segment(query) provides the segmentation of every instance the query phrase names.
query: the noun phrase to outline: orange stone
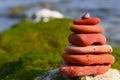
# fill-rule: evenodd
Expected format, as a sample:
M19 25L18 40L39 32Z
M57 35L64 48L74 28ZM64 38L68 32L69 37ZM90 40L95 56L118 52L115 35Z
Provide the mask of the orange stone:
M104 28L100 26L90 25L74 25L70 27L71 31L77 33L102 33L104 30Z
M73 21L74 24L81 25L95 25L99 23L100 23L100 18L96 17L92 17L94 18L81 19L77 19Z
M90 75L102 74L106 72L110 69L111 65L95 65L87 66L75 65L71 65L66 64L62 65L59 69L59 71L63 76L68 77L76 77Z
M95 44L96 45L102 45L106 43L106 37L104 35L100 34L71 34L68 39L71 44L81 46L87 46Z
M87 65L100 64L113 64L115 61L114 57L110 54L96 54L98 55L94 54L81 54L83 55L70 54L64 53L66 54L62 54L62 57L66 63L77 64Z

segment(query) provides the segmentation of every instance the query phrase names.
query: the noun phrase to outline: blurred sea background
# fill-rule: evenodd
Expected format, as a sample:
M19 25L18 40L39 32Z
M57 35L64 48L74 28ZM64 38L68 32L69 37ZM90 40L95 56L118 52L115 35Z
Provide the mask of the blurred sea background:
M4 30L8 29L13 25L19 22L25 18L26 18L26 16L31 14L33 12L41 9L46 8L59 11L60 12L68 18L73 19L77 19L81 17L85 12L89 12L90 13L92 17L94 17L96 16L101 18L101 23L99 25L103 26L105 29L104 33L107 37L109 41L109 44L116 47L120 47L120 0L0 0L0 32L4 31Z

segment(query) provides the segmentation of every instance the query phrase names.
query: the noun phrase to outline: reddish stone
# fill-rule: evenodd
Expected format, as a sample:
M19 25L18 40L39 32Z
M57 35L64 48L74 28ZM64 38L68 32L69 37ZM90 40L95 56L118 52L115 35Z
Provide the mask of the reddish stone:
M81 19L77 19L73 21L74 24L81 25L95 25L99 23L100 23L100 18L96 17L92 17L94 18Z
M95 44L100 45L102 45L106 43L106 39L104 35L100 34L71 34L68 39L71 44L81 46L87 46Z
M97 54L102 53L111 53L112 51L112 47L109 45L94 45L82 47L74 45L70 45L66 47L65 50L67 53L75 53L77 54L81 53L79 54L86 53L93 53Z
M66 63L77 64L87 65L100 64L113 64L115 60L114 57L110 54L96 54L98 55L94 54L85 54L81 55L71 54L62 54L62 57Z
M69 77L76 77L90 75L102 74L106 72L110 69L111 65L96 65L92 66L94 65L88 66L83 66L77 65L79 66L75 65L67 65L66 64L62 65L59 69L60 73L64 76Z
M81 33L100 33L104 31L104 28L100 26L86 25L74 25L70 27L70 28L72 32Z

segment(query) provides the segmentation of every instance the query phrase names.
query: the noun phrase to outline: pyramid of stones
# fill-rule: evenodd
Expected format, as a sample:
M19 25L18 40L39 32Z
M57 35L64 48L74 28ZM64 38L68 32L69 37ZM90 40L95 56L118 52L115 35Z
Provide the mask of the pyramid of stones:
M65 51L66 52L62 54L62 58L64 59L64 63L60 66L59 70L62 75L68 77L76 77L89 75L93 75L102 74L108 71L113 63L114 63L115 59L114 58L110 53L112 53L112 48L111 46L106 44L106 38L102 33L104 30L105 29L101 26L100 26L96 24L100 23L100 18L96 17L90 17L88 12L80 19L78 19L73 21L74 25L70 27L70 29L73 33L69 35L68 40L70 43L70 45L66 46Z

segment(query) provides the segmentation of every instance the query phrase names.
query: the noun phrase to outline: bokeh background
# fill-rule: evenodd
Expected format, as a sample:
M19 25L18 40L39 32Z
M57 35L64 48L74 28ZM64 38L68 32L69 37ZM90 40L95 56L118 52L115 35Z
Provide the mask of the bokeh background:
M120 37L119 36L120 30L119 25L120 27L120 9L119 0L95 0L91 1L85 0L0 0L0 22L1 26L0 27L0 31L4 31L4 30L9 28L14 24L21 21L21 19L25 18L26 16L30 14L34 11L39 10L45 8L46 8L59 11L67 17L71 19L72 19L80 18L83 14L83 13L88 12L92 15L90 16L97 16L101 18L102 20L101 24L105 27L106 33L105 31L106 36L113 40L112 43L113 46L120 46L120 40L119 42Z

